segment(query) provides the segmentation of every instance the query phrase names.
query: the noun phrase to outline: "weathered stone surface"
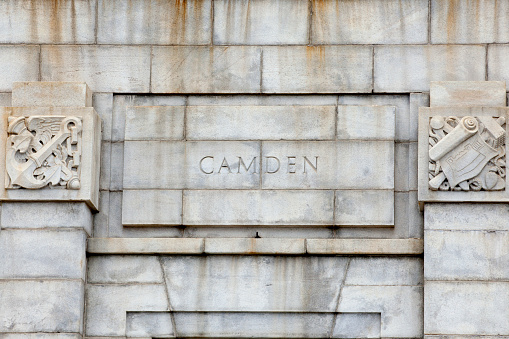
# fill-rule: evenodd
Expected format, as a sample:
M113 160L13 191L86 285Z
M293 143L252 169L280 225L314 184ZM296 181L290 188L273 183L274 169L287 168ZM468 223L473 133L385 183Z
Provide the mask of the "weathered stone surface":
M350 263L347 276L345 282L346 285L362 285L366 286L373 285L422 285L423 281L422 269L423 263L421 259L417 258L397 258L399 257L389 258L377 257L365 258L358 257L352 259Z
M175 335L172 318L175 317L168 312L127 312L126 325L126 336L129 338L137 338L144 337L148 338L157 337L173 337ZM180 336L183 332L179 332Z
M92 0L77 1L56 3L42 0L32 1L26 1L21 4L15 0L0 2L0 43L14 44L21 43L48 44L46 43L69 44L93 44L95 39L94 33L96 1Z
M126 112L125 131L125 140L180 140L184 138L184 106L136 106L132 107L128 107Z
M252 253L261 254L303 254L306 252L304 239L277 239L263 238L259 239L255 238L209 238L205 240L205 253L212 254L238 254L243 253L248 254Z
M212 20L211 0L204 0L175 2L170 0L161 1L149 0L151 1L138 0L127 2L120 0L98 0L97 42L101 44L159 44L166 45L181 44L185 45L206 44L210 43L211 37L210 33Z
M418 113L419 107L430 107L430 98L429 93L410 93L410 101L409 106L410 104L409 117L409 141L417 141L418 135Z
M111 170L111 153L112 143L107 141L101 141L101 160L100 167L99 190L110 190Z
M333 140L335 136L335 106L192 106L187 108L186 136L188 140L320 140Z
M423 254L423 241L419 239L307 239L306 244L308 254L362 254L375 255L382 254L386 255L399 254Z
M39 46L11 46L5 45L0 47L0 72L2 76L0 80L0 91L11 92L13 82L26 81L35 81L39 80Z
M123 181L125 165L124 162L124 153L125 155L124 143L118 142L111 142L110 167L110 178L109 189L112 191L119 191L123 189ZM120 165L124 163L124 166Z
M316 142L263 142L262 148L263 152L262 156L263 160L262 187L266 189L301 189L305 188L318 189L394 189L394 143L387 141L344 141L330 142L326 141ZM273 158L267 157L276 157L279 161Z
M509 284L505 282L449 282L427 281L425 285L424 316L424 333L439 333L469 335L509 335L509 324L506 320L509 316L509 305L506 298L509 293Z
M3 333L1 336L2 339L82 339L82 336L79 334L67 333L69 334L61 333Z
M208 256L204 257L188 256L162 257L169 294L173 310L198 312L203 311L274 312L293 312L304 311L335 312L340 285L345 273L347 259L338 257L323 257L319 258L305 257L277 256ZM231 269L225 270L225 266Z
M298 191L256 190L218 190L214 191L198 190L184 191L184 200L183 225L315 225L330 225L333 221L333 191L317 190Z
M11 97L12 97L11 93L0 93L0 106L4 106L4 107L8 106L12 106L11 103Z
M445 203L425 204L424 214L425 222L425 230L460 230L469 231L473 230L482 231L482 230L489 231L507 231L509 228L509 207L505 204L487 204L465 203L452 205Z
M252 46L246 47L235 46L231 47L175 47L153 47L152 51L153 55L151 71L151 92L156 93L239 93L255 93L260 92L260 78L261 48Z
M502 106L506 106L506 89L505 82L501 81L468 81L463 82L459 81L432 81L430 84L430 106Z
M412 142L408 143L395 143L395 191L402 191L417 190L417 184L418 178L417 165L418 161L417 154L417 142Z
M343 287L342 294L338 308L338 312L374 312L381 313L381 337L418 337L422 335L423 299L423 292L422 287L412 286L350 286L348 285Z
M323 95L311 94L303 96L304 95L244 95L229 96L208 96L204 95L196 96L192 95L188 97L188 105L191 106L247 106L276 106L280 105L289 106L336 106L338 99L337 95Z
M92 97L92 105L101 118L102 124L102 140L111 141L112 123L113 99L113 93L94 93Z
M82 231L61 231L39 230L9 229L5 229L0 232L0 267L0 279L46 278L79 279L85 277L86 263L86 234Z
M145 226L161 226L182 225L182 191L174 190L124 190L122 200L122 225Z
M0 285L0 319L4 320L0 324L0 333L17 332L74 332L78 333L82 332L84 299L83 281L79 280L1 280Z
M220 0L214 2L214 44L225 45L235 45L239 44L254 45L303 44L308 44L309 25L308 21L309 15L309 7L306 1L283 0L279 1L265 0L250 2L242 1Z
M509 46L505 45L488 45L488 80L493 81L506 81L506 87L508 87L509 73L508 69L509 63L506 57L507 53L509 50Z
M338 105L337 122L337 138L349 140L355 139L360 140L395 140L395 107L387 106L346 106Z
M12 85L12 106L23 107L92 107L92 93L86 83L68 82L14 82Z
M309 46L287 47L263 47L262 88L262 93L332 93L343 92L348 93L371 92L372 86L372 48L368 46Z
M412 1L405 1L393 0L380 2L375 0L367 1L363 0L345 1L339 1L329 0L325 1L315 0L312 4L312 28L311 43L316 44L418 44L427 43L428 37L428 1L424 0Z
M109 205L110 191L100 191L100 203L99 208L100 212L93 215L93 236L100 238L108 236L109 212Z
M335 225L344 226L390 226L394 225L394 190L340 190L335 192Z
M163 283L163 278L162 271L160 263L157 257L153 256L140 256L132 255L126 256L109 255L107 256L92 256L88 258L88 268L87 283L93 284L98 283Z
M374 59L374 91L379 92L413 92L428 91L430 81L485 81L485 66L486 50L484 46L428 46L376 46ZM490 80L501 80L493 79L490 76Z
M150 76L150 47L145 46L41 46L41 81L85 81L93 92L148 92Z
M509 42L508 25L509 4L504 1L479 0L474 2L457 0L445 1L431 0L431 43L435 44L458 43L505 43Z
M342 314L337 314L337 316L331 338L377 338L381 337L380 331L381 329L381 318L379 313L344 313Z
M201 254L204 250L204 243L203 239L197 238L92 238L88 240L88 253L107 254L148 254L155 253L178 254Z
M149 284L131 285L123 285L119 284L111 285L97 285L87 284L86 302L87 306L86 319L86 332L88 336L123 336L126 332L126 311L169 311L169 306L164 285Z

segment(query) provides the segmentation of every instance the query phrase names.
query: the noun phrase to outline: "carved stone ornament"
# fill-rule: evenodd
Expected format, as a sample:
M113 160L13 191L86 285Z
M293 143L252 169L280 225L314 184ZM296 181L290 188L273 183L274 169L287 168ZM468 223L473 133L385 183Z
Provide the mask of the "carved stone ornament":
M451 116L436 116L429 117L429 152L428 185L430 190L449 191L496 191L505 190L506 162L505 140L506 128L506 122L504 117L479 116L467 116L463 117Z
M8 136L6 144L6 188L13 189L23 188L28 189L39 189L45 187L78 190L81 186L80 179L82 119L78 117L60 116L20 116L8 118Z

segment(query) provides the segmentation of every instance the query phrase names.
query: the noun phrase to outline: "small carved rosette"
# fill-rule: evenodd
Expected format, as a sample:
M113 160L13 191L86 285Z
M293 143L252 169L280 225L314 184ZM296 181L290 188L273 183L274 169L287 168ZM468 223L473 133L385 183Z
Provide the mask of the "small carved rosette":
M429 186L430 190L455 191L505 190L506 165L505 136L506 122L504 117L476 116L456 117L432 116L429 121Z
M77 117L53 116L31 116L29 117L9 117L8 132L8 137L6 145L6 168L7 172L6 183L6 188L15 189L19 188L32 189L38 189L48 186L52 188L80 189L80 168L82 119Z

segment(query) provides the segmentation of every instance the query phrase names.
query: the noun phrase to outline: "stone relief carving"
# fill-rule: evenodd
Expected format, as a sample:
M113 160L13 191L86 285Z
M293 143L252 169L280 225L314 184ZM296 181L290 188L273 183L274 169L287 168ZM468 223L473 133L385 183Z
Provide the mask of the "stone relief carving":
M38 189L47 186L51 188L64 188L76 190L80 188L81 133L82 129L82 119L77 117L53 116L35 116L25 117L9 117L8 130L8 137L6 145L6 188L17 189L15 188Z
M434 116L429 119L429 181L428 185L431 190L454 191L504 190L506 170L505 133L506 123L504 117L479 116L475 117L469 116L464 117L448 116Z

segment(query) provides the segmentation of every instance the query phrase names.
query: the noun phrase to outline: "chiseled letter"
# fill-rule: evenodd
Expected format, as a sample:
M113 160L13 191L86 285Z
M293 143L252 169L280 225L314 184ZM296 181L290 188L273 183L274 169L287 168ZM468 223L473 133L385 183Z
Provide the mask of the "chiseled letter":
M318 160L318 156L315 156L315 165L314 165L310 162L306 156L304 156L304 173L306 173L306 163L307 163L313 168L316 173L317 171L317 166Z
M231 169L225 157L224 157L221 165L219 169L218 173L221 173L221 170L224 168L228 169L228 173L232 173L231 170Z
M256 165L255 161L257 157L254 157L248 167L246 167L246 166L242 158L242 157L238 156L239 160L238 173L240 173L241 166L244 167L245 171L248 173L252 165L253 167L253 174L257 173L256 170Z
M205 174L211 174L213 173L213 169L209 172L205 171L202 166L203 161L208 158L212 159L212 163L214 158L213 156L206 156L204 157L200 160L200 164L199 162L201 172L203 172Z
M267 156L266 159L266 173L272 174L278 172L280 168L280 161L277 157L271 156ZM277 168L273 171L269 171L269 159L275 159L277 162Z
M294 156L287 156L288 160L287 172L290 173L295 173L296 171L296 161L295 163L296 157Z

